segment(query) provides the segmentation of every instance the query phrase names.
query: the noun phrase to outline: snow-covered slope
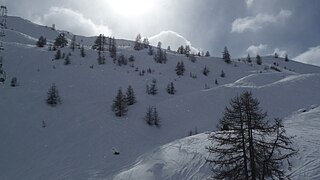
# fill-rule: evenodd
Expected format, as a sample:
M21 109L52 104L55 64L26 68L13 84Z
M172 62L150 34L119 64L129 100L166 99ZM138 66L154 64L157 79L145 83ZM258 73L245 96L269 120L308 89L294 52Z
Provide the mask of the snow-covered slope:
M171 52L167 54L168 60L167 64L158 64L154 62L153 57L148 55L147 50L135 51L132 47L133 42L125 40L117 40L118 54L124 54L127 58L132 54L135 58L134 67L126 66L117 66L106 52L106 65L97 65L97 52L90 49L95 37L77 37L77 41L86 46L86 57L82 58L78 49L73 52L68 47L61 49L64 54L71 53L71 65L65 66L63 60L52 60L56 52L48 51L48 47L41 48L35 47L35 42L41 35L47 37L48 41L53 41L60 31L55 31L50 28L37 25L17 17L9 17L5 40L5 51L3 67L7 74L7 80L4 85L0 85L0 179L108 179L139 162L137 158L159 146L187 136L190 130L201 132L215 130L215 125L229 99L245 90L251 90L255 97L259 98L263 109L267 111L270 117L286 117L296 110L320 103L320 67L313 66L292 61L286 62L282 58L262 57L264 65L248 64L242 61L234 60L232 64L225 64L221 58L211 57L197 57L195 64L184 56ZM131 84L137 97L137 103L129 108L127 116L121 118L115 117L110 107L119 87L125 90ZM161 128L147 126L143 119L147 106L157 106L161 120ZM54 108L46 105L45 101L48 90L52 83L56 84L62 100L62 104ZM154 78L157 80L158 94L154 96L145 94L146 87ZM184 76L178 77L174 71L177 62L183 60L187 71ZM169 82L174 82L177 93L173 95L166 94L165 88ZM17 76L19 86L10 88L10 79ZM190 150L186 151L185 156L199 158L198 153ZM149 68L155 71L140 76L138 72ZM210 70L209 76L203 76L202 71L206 65ZM187 169L178 174L191 177L192 172ZM281 72L274 71L268 68L276 63ZM112 150L113 146L120 151L120 155L114 156ZM221 78L220 74L222 70L226 73L226 78ZM46 121L47 127L42 129L42 121ZM196 79L189 77L190 73L197 75ZM201 139L201 135L189 138ZM67 37L71 38L72 34L67 32ZM169 154L176 152L170 150ZM216 78L219 84L215 84Z
M122 180L131 179L149 180L164 179L205 179L211 175L210 167L205 160L209 155L203 147L210 145L208 138L209 135L205 133L200 134L178 140L155 149L138 158L137 163L131 167L124 170L113 178ZM320 108L315 105L305 109L307 112L298 111L285 118L285 125L288 135L295 136L294 142L299 150L299 152L292 160L293 168L287 171L288 176L290 174L292 178L296 180L305 179L313 179L315 180L320 178L320 151L319 133L320 123Z

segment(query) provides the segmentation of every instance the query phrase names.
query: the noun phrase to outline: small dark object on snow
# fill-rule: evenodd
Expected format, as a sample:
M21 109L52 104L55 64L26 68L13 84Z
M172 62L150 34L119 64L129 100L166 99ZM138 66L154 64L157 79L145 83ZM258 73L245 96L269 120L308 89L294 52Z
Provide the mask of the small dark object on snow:
M113 147L112 149L113 151L114 156L115 155L119 155L120 153L117 149Z

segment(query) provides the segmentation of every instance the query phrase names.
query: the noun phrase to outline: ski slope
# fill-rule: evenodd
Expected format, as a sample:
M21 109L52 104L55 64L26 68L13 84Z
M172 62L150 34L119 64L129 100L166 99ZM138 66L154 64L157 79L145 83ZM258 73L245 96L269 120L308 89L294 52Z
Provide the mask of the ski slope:
M77 36L77 41L85 46L86 57L82 58L78 49L73 52L67 47L60 49L65 54L71 53L71 64L65 67L63 59L52 61L55 51L48 51L48 47L39 48L34 45L41 34L51 43L60 32L65 32L69 40L74 34L38 25L18 17L8 17L8 27L6 31L3 67L7 74L7 79L4 85L0 85L0 179L32 179L36 180L49 179L116 179L129 177L135 179L153 177L163 179L170 176L174 179L198 177L204 177L209 168L203 164L203 158L206 135L202 134L178 140L187 136L190 131L206 132L215 130L215 126L230 98L246 90L252 91L254 96L260 99L262 108L267 111L270 118L277 117L284 118L299 110L320 102L320 67L300 63L293 61L285 62L283 58L262 57L263 65L249 64L236 59L230 64L224 63L222 59L217 57L198 57L194 64L186 57L173 52L167 52L168 63L158 65L148 53L147 49L136 51L132 48L133 42L125 40L117 40L118 54L135 57L134 67L115 65L106 51L106 65L97 65L97 52L90 49L96 37L87 37ZM112 101L120 87L124 90L131 84L137 97L137 103L129 108L127 115L121 118L116 117L111 110ZM156 106L161 119L161 128L147 126L143 119L148 106ZM56 107L49 107L45 102L48 90L52 83L56 84L63 103ZM151 83L153 79L157 79L158 94L154 96L145 94L146 85ZM186 68L185 76L178 77L174 71L177 62L182 60ZM165 88L170 82L174 83L177 93L173 96L166 93ZM17 77L19 86L11 88L10 81L13 77ZM209 76L203 76L202 71L206 65L210 70ZM268 68L276 62L281 73ZM139 77L139 71L149 69L155 70ZM154 168L146 174L140 171L147 166ZM114 156L112 148L119 150L120 155ZM227 74L225 78L219 77L222 70ZM190 73L198 75L196 79L189 77ZM47 127L42 129L42 121L46 122ZM137 169L138 174L131 172L131 168ZM173 160L172 156L185 158ZM190 163L189 158L196 160ZM302 171L308 172L311 167ZM219 84L215 85L215 78ZM155 176L153 172L160 173Z

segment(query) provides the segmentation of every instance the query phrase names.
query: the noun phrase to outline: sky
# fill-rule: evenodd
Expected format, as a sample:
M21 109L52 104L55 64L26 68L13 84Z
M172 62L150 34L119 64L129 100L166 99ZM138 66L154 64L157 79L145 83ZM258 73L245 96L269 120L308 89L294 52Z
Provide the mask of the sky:
M320 0L314 0L226 0L100 0L0 0L1 4L7 6L10 15L19 16L40 24L49 25L55 24L57 29L67 30L79 35L92 36L102 33L109 36L124 39L134 40L139 32L144 37L148 37L153 44L160 40L164 46L170 45L173 50L182 43L191 45L194 50L209 51L212 56L220 56L225 45L233 58L245 57L249 52L250 56L274 54L276 52L281 56L288 54L289 58L320 66Z

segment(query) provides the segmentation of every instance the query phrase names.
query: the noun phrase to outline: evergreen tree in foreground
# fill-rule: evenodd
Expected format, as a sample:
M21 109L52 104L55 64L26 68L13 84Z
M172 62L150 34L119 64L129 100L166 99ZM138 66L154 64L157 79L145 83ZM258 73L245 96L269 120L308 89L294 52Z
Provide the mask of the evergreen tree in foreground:
M58 90L55 85L56 84L53 84L48 91L47 95L47 99L46 100L47 104L51 106L55 106L61 103L61 101Z
M113 101L112 107L112 111L114 112L116 116L121 117L127 114L125 113L128 111L127 107L127 103L125 95L123 94L121 88L120 89L119 87L118 92L116 96Z
M230 102L230 106L225 108L224 114L218 125L219 131L212 133L211 138L214 145L208 146L207 150L214 155L206 160L212 164L214 173L213 179L220 179L288 179L282 168L283 163L288 162L290 168L290 163L289 158L296 154L297 152L293 147L292 137L287 137L281 120L276 119L274 124L272 125L265 119L267 115L259 106L259 101L252 96L252 93L248 92L244 92L239 96L234 97Z

